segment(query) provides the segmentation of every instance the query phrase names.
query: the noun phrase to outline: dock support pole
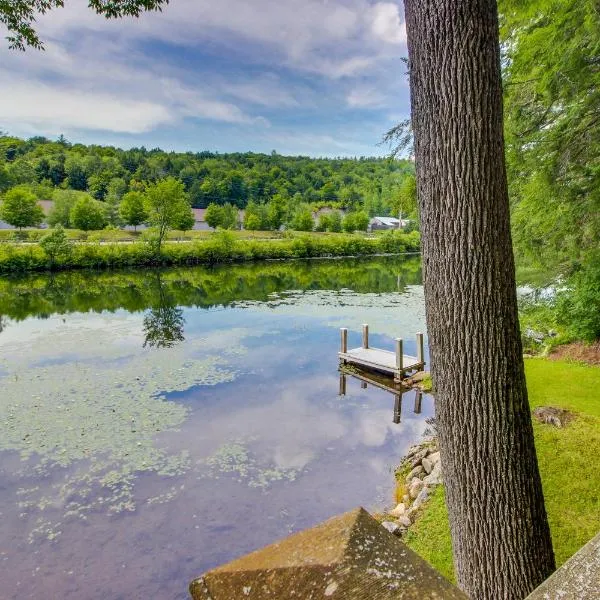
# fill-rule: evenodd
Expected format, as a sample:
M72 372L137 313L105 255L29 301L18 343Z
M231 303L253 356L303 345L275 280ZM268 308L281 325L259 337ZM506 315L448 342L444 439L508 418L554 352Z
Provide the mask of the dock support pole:
M363 337L362 346L365 350L369 348L369 328L368 324L363 324Z
M402 394L395 394L395 400L394 409L393 422L398 425L401 421L402 398Z
M402 377L403 369L403 340L400 338L396 338L396 368L399 373L400 379Z
M340 373L339 384L339 395L341 396L345 396L346 394L346 375L342 373Z
M424 334L420 332L416 334L417 346L417 362L421 364L423 369L424 361Z
M414 407L414 412L415 414L419 414L421 413L422 405L422 391L420 390L416 390L415 396Z
M347 336L348 332L347 328L342 328L340 329L341 351L343 353L347 353Z

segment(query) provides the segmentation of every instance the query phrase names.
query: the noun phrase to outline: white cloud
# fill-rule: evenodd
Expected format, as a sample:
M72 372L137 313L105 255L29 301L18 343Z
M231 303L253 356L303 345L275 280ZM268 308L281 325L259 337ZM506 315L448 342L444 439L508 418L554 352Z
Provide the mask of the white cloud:
M173 0L162 13L146 13L139 18L107 21L87 8L87 0L70 0L64 9L53 10L38 19L37 25L47 51L10 52L0 44L0 80L13 91L12 98L0 98L0 118L5 129L46 133L90 129L134 134L148 132L165 125L176 129L189 119L243 125L261 131L270 128L274 143L279 138L286 147L297 136L299 152L318 153L321 146L352 153L346 141L337 140L334 130L316 133L307 114L315 114L316 120L345 106L377 109L396 101L397 82L403 75L396 66L405 38L398 4L365 0L221 0L216 4L203 0ZM275 122L297 112L305 112L296 129ZM312 137L319 146L310 150L308 142Z
M400 44L406 42L406 34L405 25L401 20L398 5L390 2L381 2L374 5L372 9L372 21L371 28L374 35L383 41L392 44Z
M384 97L380 92L372 88L359 87L351 90L346 99L349 106L359 108L377 107L383 103Z
M83 92L76 89L61 89L36 82L9 82L5 80L0 83L1 87L9 92L0 95L0 119L4 125L18 124L25 129L38 129L46 130L49 126L52 132L74 129L108 130L129 133L140 133L148 131L158 126L172 121L172 117L165 107L151 102L130 100L108 94Z

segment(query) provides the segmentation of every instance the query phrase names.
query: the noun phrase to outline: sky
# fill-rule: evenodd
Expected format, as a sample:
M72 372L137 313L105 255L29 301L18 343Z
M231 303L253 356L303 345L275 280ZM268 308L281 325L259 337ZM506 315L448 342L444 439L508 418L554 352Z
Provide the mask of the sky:
M138 19L106 20L88 9L86 0L66 0L65 7L39 17L36 28L45 44L45 52L29 48L24 52L9 50L5 39L0 44L0 130L22 137L41 135L56 139L62 133L71 141L128 147L141 146L179 151L260 152L317 156L365 156L386 154L389 148L379 145L384 132L409 115L409 95L405 59L407 52L402 4L362 0L172 0L162 13L146 13Z

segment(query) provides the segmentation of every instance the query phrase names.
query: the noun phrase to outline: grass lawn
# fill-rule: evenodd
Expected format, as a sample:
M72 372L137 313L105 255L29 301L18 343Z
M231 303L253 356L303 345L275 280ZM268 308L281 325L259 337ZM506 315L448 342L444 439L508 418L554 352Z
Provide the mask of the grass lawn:
M577 418L562 429L540 424L534 420L535 440L557 565L561 565L600 530L600 470L597 465L600 448L600 368L571 362L542 359L527 359L525 363L530 402L532 409L538 406L555 406L565 408L577 413ZM420 519L411 528L404 541L448 578L454 581L450 535L443 486L438 487Z

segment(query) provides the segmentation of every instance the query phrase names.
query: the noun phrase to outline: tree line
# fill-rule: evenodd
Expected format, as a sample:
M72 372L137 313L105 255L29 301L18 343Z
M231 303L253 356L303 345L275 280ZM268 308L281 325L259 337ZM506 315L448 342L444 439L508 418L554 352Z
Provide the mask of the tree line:
M128 150L94 145L72 144L62 136L56 142L39 136L25 140L7 135L0 135L0 193L5 193L16 186L25 185L41 200L52 199L56 189L87 193L94 199L114 206L128 193L171 176L182 183L193 208L205 208L212 204L222 206L229 204L241 210L251 203L262 206L275 198L277 202L306 203L314 207L331 206L351 211L363 210L370 215L411 214L416 217L416 197L411 192L411 180L414 171L412 161L362 157L357 159L341 158L333 159L284 156L278 154L240 153L221 154L210 152L185 153L167 152L157 149L133 148Z

